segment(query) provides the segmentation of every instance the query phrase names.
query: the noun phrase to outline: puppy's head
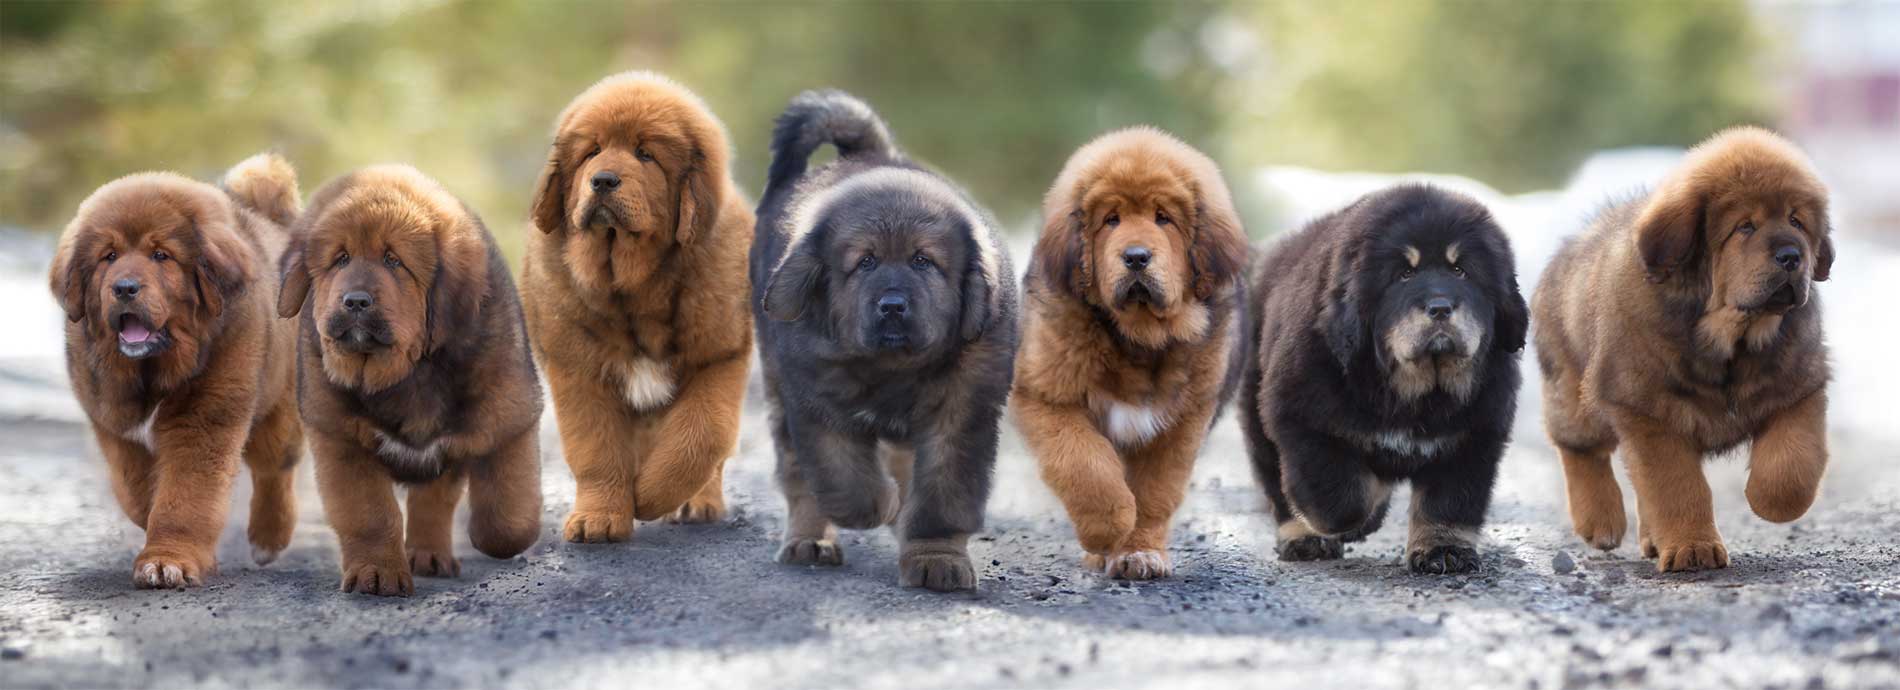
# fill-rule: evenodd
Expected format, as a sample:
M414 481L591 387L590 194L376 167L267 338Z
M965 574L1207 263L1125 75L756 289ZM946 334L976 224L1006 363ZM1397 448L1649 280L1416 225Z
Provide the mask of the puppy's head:
M563 262L582 286L594 290L634 290L641 286L676 246L691 243L715 222L726 173L727 139L724 129L697 97L673 81L651 73L631 72L606 78L578 96L559 117L548 161L537 185L531 208L535 224L542 232L563 236Z
M1150 347L1203 336L1209 322L1208 301L1232 285L1245 255L1245 241L1226 188L1211 160L1170 136L1154 129L1140 128L1109 133L1079 150L1070 160L1045 200L1045 227L1035 250L1044 283L1107 312L1124 336Z
M1651 282L1664 283L1676 277L1706 283L1708 311L1731 309L1750 314L1781 314L1807 305L1813 281L1827 280L1834 257L1825 189L1804 155L1794 145L1767 130L1746 127L1727 130L1690 151L1684 163L1654 194L1636 222L1635 242Z
M1523 348L1529 314L1516 282L1514 260L1506 238L1481 203L1424 186L1402 186L1361 199L1338 218L1348 226L1341 256L1334 258L1339 283L1333 287L1326 327L1329 343L1342 366L1347 366L1368 349L1392 391L1408 401L1438 391L1465 400L1476 390L1484 360L1494 350L1513 352Z
M935 357L956 344L976 339L987 328L1000 269L990 226L982 215L950 185L922 170L892 167L861 173L803 199L790 215L793 235L788 253L768 278L763 307L768 317L787 322L801 318L816 305L821 305L823 325L835 347L852 356Z
M97 340L109 336L117 355L133 360L164 357L195 364L201 347L222 315L228 302L237 298L256 278L257 251L237 233L237 212L226 195L214 187L169 173L143 173L122 178L100 188L81 205L63 234L50 272L51 289L69 318Z
M367 168L333 182L314 196L311 207L293 231L293 244L285 256L278 314L288 319L310 307L326 376L337 385L371 394L404 380L423 356L446 347L467 346L487 293L487 251L479 221L443 188L411 167L392 165Z

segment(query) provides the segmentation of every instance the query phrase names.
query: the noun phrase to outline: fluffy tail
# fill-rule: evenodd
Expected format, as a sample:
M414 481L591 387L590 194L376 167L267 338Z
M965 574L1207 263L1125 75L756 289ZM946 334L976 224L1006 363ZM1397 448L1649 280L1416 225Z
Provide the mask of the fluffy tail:
M267 152L252 156L234 165L224 176L221 186L236 202L284 226L290 225L301 211L301 205L296 172L285 159L275 153Z
M793 181L805 172L810 156L820 147L828 143L838 148L840 159L868 155L896 159L898 155L885 124L867 104L843 91L826 89L803 92L794 98L783 113L776 118L771 146L773 157L768 173L767 193Z

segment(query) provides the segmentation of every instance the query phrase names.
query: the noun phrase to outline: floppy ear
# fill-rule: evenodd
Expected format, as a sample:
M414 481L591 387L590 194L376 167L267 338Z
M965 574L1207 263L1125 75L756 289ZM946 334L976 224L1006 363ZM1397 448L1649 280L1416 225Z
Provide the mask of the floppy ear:
M279 265L280 283L277 302L277 311L280 318L291 318L297 316L302 310L311 287L311 277L304 263L304 257L307 244L303 235L297 234L280 259Z
M1210 209L1198 202L1189 255L1192 272L1192 285L1196 298L1203 301L1210 300L1221 287L1231 283L1243 267L1247 254L1245 235L1233 213L1227 209Z
M1361 272L1353 255L1342 252L1342 256L1333 264L1335 283L1327 288L1325 305L1320 316L1327 346L1342 370L1348 370L1359 352L1369 341L1369 327L1361 295L1354 278Z
M549 159L537 181L531 207L531 216L536 227L546 234L567 227L567 174L563 171L561 146L558 142L550 148Z
M451 219L443 221L453 227L438 229L436 236L437 261L428 299L427 340L424 345L424 352L433 352L451 340L457 328L468 328L479 320L482 305L489 295L489 276L486 245L481 241L482 229L463 225L480 222L472 219Z
M50 288L70 322L82 321L86 313L89 292L87 288L97 263L89 260L78 260L80 245L77 229L72 227L61 237L49 273Z
M1817 247L1817 255L1811 278L1816 281L1825 281L1829 279L1833 262L1835 258L1835 251L1830 236L1823 236Z
M691 163L682 173L676 186L678 195L677 222L675 233L676 241L683 245L690 244L699 234L710 231L717 218L719 199L718 172L706 158L702 151L695 147L691 154Z
M974 341L986 330L992 314L990 277L981 258L981 249L972 239L972 252L969 266L963 275L961 329L965 341Z
M1702 231L1704 203L1686 184L1676 184L1658 190L1636 221L1636 239L1649 281L1653 283L1663 282L1694 258Z
M234 229L221 225L208 226L193 218L198 246L194 270L197 293L213 319L222 314L226 301L238 297L256 278L256 251Z
M1082 209L1077 208L1066 214L1050 215L1033 250L1034 261L1039 267L1044 283L1052 288L1066 292L1077 299L1087 302L1092 284L1089 250L1084 224L1086 215Z
M799 241L782 263L768 278L763 300L763 309L768 316L779 321L794 321L805 312L807 305L816 295L824 273L823 259L818 254L817 228Z
M1517 352L1524 349L1528 330L1528 306L1520 290L1514 272L1506 282L1507 292L1499 301L1494 320L1495 344L1505 352Z

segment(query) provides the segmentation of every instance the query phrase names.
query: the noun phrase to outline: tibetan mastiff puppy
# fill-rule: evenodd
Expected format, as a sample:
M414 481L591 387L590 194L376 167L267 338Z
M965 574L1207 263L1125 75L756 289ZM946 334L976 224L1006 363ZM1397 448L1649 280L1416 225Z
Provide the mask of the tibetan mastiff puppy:
M1475 548L1514 419L1528 315L1508 241L1485 207L1472 199L1426 186L1404 185L1369 194L1279 242L1257 263L1248 307L1255 337L1246 350L1243 422L1256 475L1271 502L1281 560L1339 559L1345 542L1359 541L1382 525L1392 484L1409 479L1412 489L1406 560L1414 572L1443 574L1474 571L1481 565Z
M843 561L834 528L866 529L893 523L900 542L899 583L941 591L972 589L977 579L965 543L982 525L1017 341L1016 290L1008 257L990 218L961 189L898 153L884 124L863 102L838 91L801 93L776 120L767 186L761 202L750 265L755 315L778 461L777 475L790 513L778 559L785 563L837 565ZM827 142L838 150L837 160L808 172L808 157Z
M468 535L475 548L495 558L509 558L527 549L538 537L541 497L537 428L543 405L517 295L502 255L477 215L433 180L405 165L368 167L333 181L318 191L293 230L293 246L284 258L278 315L300 320L298 398L315 459L320 498L340 541L343 591L406 596L413 593L412 575L455 577L460 566L453 554L452 517L466 487L470 505ZM407 521L397 501L396 485L406 486Z
M530 233L523 275L523 297L536 355L548 377L566 461L577 480L576 502L564 525L564 539L574 542L620 542L631 538L636 520L716 521L724 517L723 465L735 451L752 347L744 261L751 242L752 212L728 175L729 143L722 125L696 96L678 84L652 73L632 72L606 78L578 96L557 119L552 148L532 201L533 222L540 232Z
M1610 460L1620 445L1636 490L1640 548L1663 572L1727 567L1729 556L1714 523L1711 491L1701 468L1704 457L1748 444L1750 457L1746 496L1755 514L1774 523L1795 520L1812 506L1827 462L1825 423L1828 365L1815 282L1827 280L1833 261L1827 193L1805 156L1792 143L1759 128L1726 130L1689 152L1681 164L1653 192L1604 208L1551 262L1535 294L1537 356L1544 384L1545 426L1562 459L1574 529L1592 547L1614 550L1626 534L1626 513Z
M285 227L299 212L296 174L282 158L264 153L241 162L226 174L221 188L169 173L140 173L109 182L85 200L60 239L50 274L51 290L68 317L66 358L74 392L92 424L120 507L148 536L133 565L133 583L144 588L196 586L216 569L215 548L225 522L231 483L241 461L250 468L253 484L248 535L257 564L270 563L288 544L295 521L293 470L302 453L302 433L292 393L294 328L270 317L276 294L276 260L289 242Z
M1173 571L1166 549L1172 515L1180 504L1202 439L1239 381L1239 358L1230 356L1242 337L1241 280L1248 245L1227 189L1213 160L1167 134L1148 127L1108 133L1077 151L1061 172L1044 202L1045 225L1025 277L1024 334L1010 406L1046 482L1066 506L1086 554L1085 566L1113 577L1144 579L1166 577Z

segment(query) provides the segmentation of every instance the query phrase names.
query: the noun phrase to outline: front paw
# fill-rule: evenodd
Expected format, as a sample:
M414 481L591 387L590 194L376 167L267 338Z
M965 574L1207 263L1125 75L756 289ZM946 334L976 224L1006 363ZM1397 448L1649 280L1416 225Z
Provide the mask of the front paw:
M668 515L666 519L669 523L680 524L706 524L719 522L725 518L726 512L723 500L715 501L709 500L696 496L685 503L676 511Z
M931 540L927 542L915 542L905 545L899 559L900 584L905 587L921 587L940 592L946 592L975 589L976 575L972 562L963 546L951 543L947 540Z
M1103 561L1102 569L1104 575L1110 578L1130 580L1150 580L1170 577L1172 573L1172 564L1166 553L1160 550L1140 550L1109 555Z
M1655 544L1658 554L1658 570L1662 572L1678 572L1728 568L1729 558L1725 545L1718 539L1688 540L1673 543L1659 543Z
M362 563L346 563L343 568L341 590L346 593L357 593L384 596L411 596L414 592L413 578L405 563L398 562L382 564Z
M790 538L784 541L776 557L778 563L790 565L841 566L844 561L842 549L835 541L828 539Z
M1309 535L1280 541L1276 549L1280 560L1292 562L1328 560L1335 560L1343 558L1344 546L1342 541L1334 538L1316 535Z
M1415 573L1443 575L1476 572L1481 568L1480 558L1474 547L1460 544L1445 544L1430 546L1415 546L1407 550L1410 570Z
M194 555L178 550L147 547L135 560L133 579L135 586L142 589L174 589L201 586L206 575L215 570L215 560L208 555Z
M454 578L459 577L460 570L459 561L447 550L438 550L410 548L408 554L410 572L417 576Z
M563 532L565 541L580 543L605 543L624 542L631 538L633 531L633 517L631 513L577 510L568 515Z
M1609 551L1616 549L1625 536L1627 528L1627 519L1619 504L1614 511L1607 509L1591 512L1573 510L1573 524L1575 533L1588 545L1600 550Z

